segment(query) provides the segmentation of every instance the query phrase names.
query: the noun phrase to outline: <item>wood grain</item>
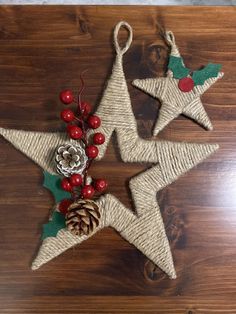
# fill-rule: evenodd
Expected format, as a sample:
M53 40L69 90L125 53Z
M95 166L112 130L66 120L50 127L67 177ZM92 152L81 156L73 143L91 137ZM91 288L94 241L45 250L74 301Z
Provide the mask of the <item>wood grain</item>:
M178 279L170 280L133 247L123 240L111 229L104 230L78 247L68 251L35 272L30 271L29 266L39 246L41 229L53 204L52 196L42 186L42 171L3 139L0 146L0 211L1 215L0 232L0 313L71 313L167 313L175 314L236 313L236 196L236 38L236 12L234 7L172 7L36 6L0 6L0 127L46 131L55 131L64 129L58 115L62 107L58 99L59 91L63 88L77 89L79 82L79 74L86 69L86 99L96 106L100 98L106 79L110 72L114 55L111 38L112 27L121 19L128 21L134 29L134 42L124 59L126 75L129 83L134 79L164 74L168 51L158 35L158 26L175 31L176 40L188 67L196 69L210 61L222 63L225 77L214 85L202 98L214 126L214 131L208 132L182 116L175 120L160 134L159 138L177 141L218 142L221 148L217 153L161 192L157 196L162 212L168 236L172 247ZM132 164L126 165L120 160L115 136L104 159L93 167L94 174L106 177L111 185L109 191L118 197L128 206L132 206L127 184L130 177L145 169L146 165ZM129 85L133 108L138 124L140 135L146 138L151 136L151 130L158 112L158 102Z

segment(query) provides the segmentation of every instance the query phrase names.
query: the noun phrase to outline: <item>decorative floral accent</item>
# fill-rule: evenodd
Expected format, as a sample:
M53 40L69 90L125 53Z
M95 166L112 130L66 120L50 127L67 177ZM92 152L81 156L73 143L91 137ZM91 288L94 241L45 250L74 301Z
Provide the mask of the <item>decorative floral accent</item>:
M199 85L203 85L207 79L215 77L217 77L221 68L221 64L216 64L210 63L206 65L206 66L199 70L191 72L184 64L183 58L170 55L169 59L168 68L170 70L173 72L173 77L177 79L180 79L187 78L190 74L191 76L195 86Z
M60 202L65 199L70 198L70 193L61 189L61 177L58 175L54 175L46 171L44 171L44 179L43 186L49 190L52 194L54 198L56 204Z
M55 158L57 165L57 172L67 177L69 177L73 174L82 174L86 166L87 161L88 159L82 146L83 145L77 144L66 144L61 146L57 149Z
M177 79L180 79L188 76L190 72L190 70L189 69L185 67L182 57L177 57L170 55L169 59L168 68L170 70L173 72L173 77Z
M98 116L91 114L92 108L91 104L85 101L82 101L82 95L85 85L81 74L81 86L76 97L71 90L65 90L60 93L60 99L66 106L71 105L70 109L66 108L61 111L61 118L67 125L66 129L69 137L77 142L74 144L69 143L59 147L56 154L57 172L65 176L61 180L61 189L71 194L71 200L74 202L84 199L91 199L95 196L104 192L107 187L107 183L105 179L98 179L104 181L103 188L100 186L96 190L95 185L97 181L88 175L88 171L93 161L99 155L99 150L97 146L102 145L105 141L105 135L100 132L94 133L92 138L88 138L88 132L97 129L101 126L101 120ZM62 207L62 211L65 215L66 213L65 203ZM77 108L73 108L75 104Z
M81 99L84 88L84 82L81 74L81 86L76 98L71 90L63 90L60 94L60 99L66 106L71 105L70 109L66 108L61 111L61 118L67 125L66 129L69 137L75 141L61 145L57 149L55 159L57 172L63 176L60 180L60 189L62 193L66 193L66 198L60 200L58 207L59 212L64 215L65 226L73 234L78 236L85 235L89 235L99 224L100 215L98 206L92 200L97 194L101 195L107 188L107 182L104 178L94 179L87 173L93 161L99 155L99 150L97 146L102 145L105 141L105 135L100 132L93 133L93 136L89 138L88 131L98 129L101 125L101 120L98 116L91 114L92 106L87 102L82 101ZM52 180L53 185L49 184L49 188L53 193L57 191L58 185L55 186L55 180ZM75 104L77 108L73 108Z
M42 240L43 240L48 237L56 237L58 232L62 229L64 229L66 225L65 224L65 217L63 214L56 211L54 211L50 220L48 223L43 225L43 229Z

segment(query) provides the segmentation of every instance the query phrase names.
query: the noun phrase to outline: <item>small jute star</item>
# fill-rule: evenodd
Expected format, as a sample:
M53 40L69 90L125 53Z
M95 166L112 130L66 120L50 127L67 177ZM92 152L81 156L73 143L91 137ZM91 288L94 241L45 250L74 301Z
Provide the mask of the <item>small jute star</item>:
M102 126L96 130L105 134L105 143L100 146L100 154L98 159L101 159L104 155L112 133L116 131L122 160L126 162L150 162L156 165L130 180L130 187L135 205L136 213L127 208L116 198L110 194L100 197L96 203L100 209L101 219L97 228L89 235L75 236L65 228L59 230L56 236L51 236L44 239L37 256L32 265L32 269L36 269L75 245L82 242L105 227L110 226L116 229L123 237L137 248L172 278L177 278L170 249L159 207L156 200L156 193L206 158L218 148L217 144L174 143L166 141L151 141L139 138L137 131L137 125L132 110L131 103L123 70L122 59L124 54L128 49L132 41L132 28L125 22L121 22L116 25L114 32L114 41L117 54L111 76L108 82L96 114L102 118ZM37 163L45 170L52 174L56 174L54 155L56 147L70 141L65 133L45 133L0 129L0 133L17 148ZM121 27L125 27L129 32L129 37L125 46L121 49L118 43L117 36Z
M153 135L157 135L160 131L174 119L182 114L194 120L204 127L208 130L212 130L213 127L201 101L200 96L213 84L220 78L223 77L223 73L219 71L222 65L210 63L202 69L192 73L189 69L185 67L183 60L175 43L175 39L173 34L171 31L167 31L165 37L166 41L170 45L171 49L167 73L166 77L141 79L134 80L132 84L138 88L154 97L159 99L162 104L160 109L158 118L153 131Z

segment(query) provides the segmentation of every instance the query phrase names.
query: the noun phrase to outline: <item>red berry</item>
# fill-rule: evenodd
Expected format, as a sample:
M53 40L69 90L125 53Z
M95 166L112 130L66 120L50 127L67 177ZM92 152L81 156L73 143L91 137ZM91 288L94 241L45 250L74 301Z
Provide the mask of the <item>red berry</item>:
M82 184L83 180L81 175L79 174L72 174L70 178L70 184L73 186L80 186Z
M80 113L85 116L87 116L92 111L92 107L91 107L90 103L86 102L81 102L81 111Z
M82 188L81 193L82 197L86 199L91 199L94 195L95 191L93 187L94 186L88 185L86 185Z
M81 128L77 126L72 125L68 127L67 130L69 134L72 139L80 139L82 137L83 133Z
M61 119L66 122L71 122L73 121L75 117L73 111L70 110L70 109L66 109L62 111L61 114Z
M63 90L62 92L61 90L60 96L60 100L65 104L71 104L73 101L73 94L71 90Z
M96 129L101 125L101 121L99 117L95 115L91 115L88 119L88 124L92 129Z
M105 138L104 134L100 133L95 133L93 137L93 140L94 144L99 145L103 144L105 142Z
M71 128L75 125L69 124L67 126L67 132L69 133Z
M72 204L72 200L70 199L65 199L61 201L59 205L59 211L65 215L67 213L68 207Z
M61 186L63 190L70 192L72 189L72 187L68 179L67 178L63 178L61 182Z
M178 88L183 92L190 92L194 87L194 82L192 78L190 77L187 77L180 79L178 83Z
M99 151L97 147L93 145L88 146L85 150L86 151L86 155L90 158L96 158L98 154Z
M104 179L97 179L94 184L94 186L96 190L96 191L101 192L105 191L107 188L108 184L106 180Z

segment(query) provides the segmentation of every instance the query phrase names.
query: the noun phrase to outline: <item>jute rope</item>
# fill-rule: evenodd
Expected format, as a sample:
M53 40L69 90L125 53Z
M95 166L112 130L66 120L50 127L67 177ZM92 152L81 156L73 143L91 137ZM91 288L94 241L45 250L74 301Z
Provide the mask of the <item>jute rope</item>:
M176 57L180 57L179 49L178 48L175 41L175 37L172 31L166 31L165 38L168 44L171 48L171 55Z
M121 56L122 55L128 50L132 42L133 36L133 32L131 27L128 23L124 21L121 21L115 26L114 31L114 44L117 55ZM128 38L123 48L120 47L118 40L118 35L121 28L122 26L128 30Z
M108 226L112 226L128 241L134 245L172 278L176 277L172 256L166 235L159 207L156 201L156 192L160 190L175 180L181 175L196 165L216 150L219 145L207 144L175 143L164 141L150 141L138 137L136 121L133 114L129 95L122 64L122 57L129 47L132 39L132 28L125 22L120 22L116 27L114 33L114 41L117 54L111 76L108 82L96 114L101 117L102 125L96 132L100 131L106 135L106 142L100 146L100 159L104 155L112 133L116 130L121 157L125 162L150 162L158 164L130 180L130 186L136 210L135 214L112 195L107 195L97 200L101 211L101 220L99 226L94 233ZM52 158L47 156L55 147L68 139L59 133L39 133L0 129L0 133L15 146L36 162L43 168L52 173L55 171ZM32 265L32 269L38 268L71 247L87 239L88 236L76 237L66 230L61 230L56 237L51 237L44 240L37 256ZM117 38L120 27L126 27L130 33L128 41L123 48L119 47ZM46 141L38 141L45 136Z

